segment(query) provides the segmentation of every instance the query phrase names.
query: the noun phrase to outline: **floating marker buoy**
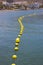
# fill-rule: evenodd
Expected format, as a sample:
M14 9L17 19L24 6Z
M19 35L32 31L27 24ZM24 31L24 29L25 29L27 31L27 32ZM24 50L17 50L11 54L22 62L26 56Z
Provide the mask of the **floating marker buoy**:
M21 17L24 18L24 16Z
M20 38L16 38L16 43L19 43L20 42Z
M20 34L21 35L22 35L21 31Z
M18 18L22 20L22 17Z
M21 35L18 35L18 37L21 37Z
M20 34L21 36L23 33L21 29Z
M15 42L15 46L18 46L20 44L16 43Z
M13 63L13 64L10 65L17 65Z
M13 55L12 58L15 59L17 58L17 55Z
M20 49L17 47L15 47L14 50L17 51Z
M19 22L22 22L20 21L22 20L18 19Z

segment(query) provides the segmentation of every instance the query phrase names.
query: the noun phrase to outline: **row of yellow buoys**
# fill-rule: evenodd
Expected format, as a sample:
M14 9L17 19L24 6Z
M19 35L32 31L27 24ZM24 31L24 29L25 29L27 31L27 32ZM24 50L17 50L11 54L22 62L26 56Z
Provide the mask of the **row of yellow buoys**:
M20 32L18 36L15 41L16 43L15 42L15 46L14 50L17 51L19 50L18 46L20 42L20 38L23 33L24 29L24 27L22 23L22 19L25 17L23 16L19 18L18 17L18 21L20 25ZM12 55L12 57L14 60L17 59L17 55ZM14 63L12 64L10 65L17 65Z

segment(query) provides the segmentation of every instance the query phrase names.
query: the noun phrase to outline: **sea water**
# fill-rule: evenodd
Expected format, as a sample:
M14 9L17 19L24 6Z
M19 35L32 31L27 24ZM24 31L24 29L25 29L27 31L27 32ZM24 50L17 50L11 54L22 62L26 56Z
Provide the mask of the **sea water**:
M11 65L12 63L16 63L18 65L43 65L43 16L42 12L43 14L43 9L39 10L34 10L20 11L5 11L1 12L0 10L0 65ZM23 22L22 20L25 30L24 28L24 32L21 38L21 41L19 45L19 51L17 52L14 51L15 44L15 40L19 33L20 29L20 28L19 24L17 20L20 16L24 15L25 17L25 15L34 14L34 13L37 15L32 16L28 16L23 19ZM15 60L13 60L11 56L14 54L16 54L18 58Z

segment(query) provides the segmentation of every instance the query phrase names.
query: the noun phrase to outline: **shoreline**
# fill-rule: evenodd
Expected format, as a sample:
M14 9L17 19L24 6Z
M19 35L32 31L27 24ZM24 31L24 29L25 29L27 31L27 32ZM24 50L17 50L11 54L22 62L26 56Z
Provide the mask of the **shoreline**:
M20 11L27 11L34 10L38 10L43 9L43 8L39 8L41 9L34 9L22 10L18 9L12 10L6 10L8 9L4 10L0 10L0 12L11 11L17 11L15 12Z

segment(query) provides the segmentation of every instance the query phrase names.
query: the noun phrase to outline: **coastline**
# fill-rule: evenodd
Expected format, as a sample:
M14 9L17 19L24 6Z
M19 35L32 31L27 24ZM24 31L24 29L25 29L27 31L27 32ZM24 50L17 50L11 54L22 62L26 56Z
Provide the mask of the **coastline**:
M43 8L39 8L41 9L32 9L22 10L18 9L10 10L4 9L6 10L0 10L0 12L5 11L25 11L34 10L38 10L43 9Z

